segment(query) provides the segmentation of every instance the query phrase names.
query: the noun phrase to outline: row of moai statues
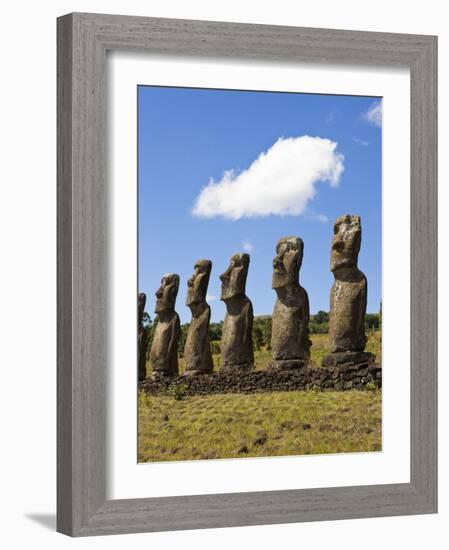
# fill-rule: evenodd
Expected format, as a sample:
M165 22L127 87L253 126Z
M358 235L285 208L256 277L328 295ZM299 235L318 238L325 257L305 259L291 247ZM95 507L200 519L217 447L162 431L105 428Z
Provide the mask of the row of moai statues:
M330 354L323 359L323 366L336 366L342 363L372 362L375 358L372 354L364 352L366 342L365 323L367 296L367 277L356 267L361 243L361 225L359 216L344 215L336 220L331 250L331 269L335 278L330 298L329 340ZM283 237L277 244L273 267L272 287L277 295L272 318L271 352L272 360L268 368L272 370L285 370L302 368L310 362L309 320L309 302L307 292L299 283L299 274L303 258L304 243L299 237ZM253 307L245 291L250 259L249 254L241 253L232 256L227 270L221 276L221 300L225 302L227 311L224 320L221 344L222 367L219 372L241 372L254 369L254 359L252 337ZM205 300L212 266L211 260L197 260L193 275L188 281L188 287L186 304L193 313L184 349L185 375L209 374L214 370L209 339L210 307ZM181 278L176 274L167 274L162 277L161 286L156 293L156 312L158 320L151 347L150 358L154 378L178 375L178 346L180 334L180 319L174 308ZM139 294L139 378L144 379L146 375L145 354L146 344L142 322L146 295Z

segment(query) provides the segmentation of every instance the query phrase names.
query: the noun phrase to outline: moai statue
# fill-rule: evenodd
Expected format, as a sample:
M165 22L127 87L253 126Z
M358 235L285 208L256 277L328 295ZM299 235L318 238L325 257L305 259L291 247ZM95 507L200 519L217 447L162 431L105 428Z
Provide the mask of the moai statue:
M143 325L143 317L145 308L146 300L146 296L143 292L138 295L138 373L139 381L145 380L146 376L146 356L147 338L147 334L145 329Z
M175 304L179 286L179 275L175 274L166 274L162 278L160 287L155 294L157 299L156 302L155 312L157 315L157 322L151 348L150 359L152 365L154 378L178 375L178 345L180 334L180 322L179 317L175 310Z
M184 355L186 367L186 375L206 374L213 372L213 362L209 339L209 328L211 313L210 307L206 301L206 296L212 265L211 260L199 260L195 263L193 276L188 280L188 288L186 304L190 309L192 313L192 319L189 327L184 350Z
M269 367L270 370L284 370L301 368L308 364L310 356L309 327L309 302L307 292L299 283L299 272L302 264L304 244L300 237L284 237L276 245L276 255L273 261L273 269L272 288L276 291L277 297L272 318L272 326L271 347L273 360Z
M254 360L252 336L253 316L252 304L245 293L245 289L250 259L249 254L236 254L231 257L228 269L219 277L222 283L221 294L221 300L225 302L227 310L224 321L221 344L222 362L221 372L239 372L254 369Z
M334 234L331 250L331 269L335 278L330 295L329 348L332 353L323 359L323 366L334 366L345 363L356 364L374 361L374 354L364 352L367 339L365 332L365 319L367 300L367 281L365 276L357 267L358 256L361 244L361 221L359 216L344 215L337 218L334 227Z

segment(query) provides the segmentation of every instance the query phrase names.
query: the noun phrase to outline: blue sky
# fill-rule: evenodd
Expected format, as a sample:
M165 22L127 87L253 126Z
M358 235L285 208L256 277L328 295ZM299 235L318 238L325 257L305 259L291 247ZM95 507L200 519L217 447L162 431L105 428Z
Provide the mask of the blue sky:
M272 313L276 293L271 288L272 266L276 243L282 236L297 235L304 239L304 258L299 280L309 295L311 313L329 309L329 292L334 279L329 269L334 219L343 214L359 214L362 219L362 245L358 265L368 278L368 312L378 312L381 298L381 140L380 99L365 97L138 86L139 275L139 291L147 293L147 312L154 318L155 292L164 273L173 272L180 274L181 281L176 308L183 322L190 321L190 311L185 305L187 279L191 276L195 261L202 257L213 261L209 291L213 322L224 319L225 308L220 299L220 275L226 268L232 253L248 251L251 257L246 294L253 301L255 315Z

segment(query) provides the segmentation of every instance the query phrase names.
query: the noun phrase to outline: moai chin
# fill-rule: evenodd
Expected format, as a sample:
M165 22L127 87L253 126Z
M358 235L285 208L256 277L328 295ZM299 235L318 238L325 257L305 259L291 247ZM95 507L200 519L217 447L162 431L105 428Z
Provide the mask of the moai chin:
M219 277L222 283L221 292L221 300L225 302L227 310L224 321L221 344L222 366L219 372L240 372L254 369L254 360L252 336L253 318L253 311L252 304L245 293L246 282L250 259L249 255L245 253L232 255L228 269Z
M186 375L206 374L213 372L213 362L209 338L209 328L211 313L210 307L206 301L206 296L212 265L211 260L199 260L195 263L193 276L187 282L188 287L186 304L190 309L192 313L192 317L188 332L184 350L184 355L186 367Z
M276 247L276 255L273 261L273 270L272 287L275 291L277 296L272 317L272 328L271 345L273 362L269 365L270 370L281 370L301 368L308 364L310 356L309 327L309 302L307 292L299 283L299 272L302 264L304 244L301 238L292 236L281 238Z
M330 293L329 346L331 353L323 359L323 366L334 366L344 363L351 363L356 364L374 361L374 354L364 352L367 339L365 332L365 320L367 300L367 281L365 276L358 268L357 264L361 241L361 223L360 216L352 215L345 215L337 218L334 227L334 235L331 248L331 267L335 280Z
M179 275L175 274L166 274L162 278L160 287L155 294L156 298L155 312L158 320L155 330L151 347L150 358L153 370L153 377L178 376L178 345L180 334L180 320L178 315L175 310L175 304L179 286Z
M143 325L143 317L145 308L146 300L146 296L143 292L138 295L138 373L139 381L145 380L146 376L146 354L147 334L145 329Z

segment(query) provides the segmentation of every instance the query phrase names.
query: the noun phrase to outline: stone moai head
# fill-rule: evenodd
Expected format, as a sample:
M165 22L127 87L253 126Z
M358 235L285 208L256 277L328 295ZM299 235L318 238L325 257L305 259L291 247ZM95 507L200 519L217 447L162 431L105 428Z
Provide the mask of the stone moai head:
M179 287L179 275L175 274L165 274L161 280L161 285L155 294L157 299L155 309L155 314L160 314L166 312L174 311L176 299Z
M304 244L301 238L292 236L281 238L278 242L276 248L276 255L273 261L273 269L272 288L275 289L284 287L290 284L299 284L299 271L302 264Z
M359 216L344 215L337 218L334 227L334 235L331 247L331 271L334 272L340 268L346 267L351 268L357 268L358 256L361 244L361 221Z
M188 287L186 303L187 306L202 303L206 301L206 296L212 265L212 261L203 259L196 261L193 275L189 278L187 283Z
M141 326L142 325L143 317L144 312L146 303L146 295L143 293L139 293L138 298L138 318L139 326Z
M245 295L245 289L250 259L249 255L245 253L241 253L232 255L228 269L219 277L222 283L221 292L221 300L225 301L236 297Z

